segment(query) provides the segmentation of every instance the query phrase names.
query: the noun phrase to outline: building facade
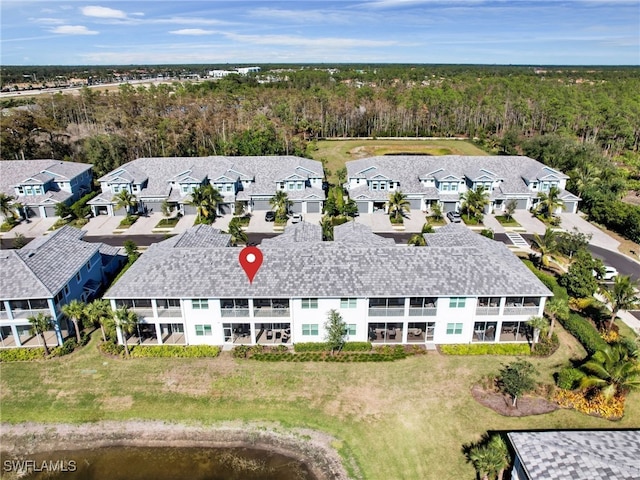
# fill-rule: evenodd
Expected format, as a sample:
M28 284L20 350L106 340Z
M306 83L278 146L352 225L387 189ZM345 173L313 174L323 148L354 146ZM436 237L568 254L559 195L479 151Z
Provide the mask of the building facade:
M118 254L118 248L98 243L89 243L82 241L85 232L66 225L46 236L35 239L20 250L0 250L0 266L3 273L0 277L0 347L7 348L40 346L41 339L30 332L31 327L28 318L39 313L51 316L55 328L44 335L48 346L61 345L74 326L64 318L61 307L75 299L85 301L92 299L100 292L108 277L114 274L127 258Z
M542 315L546 299L552 294L506 246L476 234L461 225L450 225L433 234L425 234L428 247L398 246L371 233L359 232L360 242L339 240L351 235L335 234L336 242L322 242L320 227L303 222L287 228L285 234L262 244L263 263L251 285L237 261L240 249L221 245L193 248L204 243L197 238L211 231L209 226L189 231L149 248L106 294L114 309L127 306L138 314L140 325L134 341L155 344L286 344L324 341L324 325L331 310L338 311L348 326L348 341L370 341L375 344L434 344L488 342L529 342L531 332L526 323L531 317ZM335 229L364 229L348 223Z
M99 179L102 193L89 202L94 214L125 215L124 209L115 210L117 202L114 197L125 189L137 198L142 211L160 211L165 200L183 214L194 214L197 208L190 205L191 193L198 187L209 184L221 194L223 201L218 208L218 214L233 213L235 202L242 202L246 212L271 210L270 201L277 191L285 191L292 202L292 211L302 213L321 213L325 197L322 187L324 172L320 162L293 156L213 157L180 158L141 158L120 166Z
M488 191L490 203L486 212L503 212L508 202L514 200L517 210L529 210L537 205L539 193L548 193L552 187L559 188L565 211L575 213L580 199L565 189L568 176L528 157L520 156L399 156L371 157L346 163L347 169L347 181L345 185L351 199L356 201L359 213L372 213L385 210L390 193L400 191L407 196L411 210L428 211L433 204L438 203L444 212L459 211L461 204L460 196L468 190L483 187Z
M15 198L14 203L18 203L24 206L24 210L18 213L28 218L39 217L56 217L56 204L63 203L69 205L92 190L92 165L73 162L66 162L55 160L2 160L0 164L0 191Z

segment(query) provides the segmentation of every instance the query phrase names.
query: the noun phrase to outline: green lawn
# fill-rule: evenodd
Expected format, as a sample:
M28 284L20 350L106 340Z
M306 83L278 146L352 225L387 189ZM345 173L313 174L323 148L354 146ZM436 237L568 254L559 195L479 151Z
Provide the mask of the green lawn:
M324 140L317 142L317 150L309 149L309 153L314 160L326 160L326 167L331 171L330 182L337 182L337 170L343 167L346 161L356 160L361 158L391 154L425 154L437 156L442 155L474 155L485 156L489 154L467 141L457 140L414 140L410 139L398 140L377 139L373 140L360 139L362 140Z
M498 222L503 226L514 227L519 227L521 226L513 217L509 218L505 215L496 215L495 217Z
M3 422L93 422L101 420L150 419L178 422L202 422L206 424L229 420L278 422L284 427L308 427L326 432L340 439L336 445L343 456L353 458L367 479L471 479L475 474L461 452L462 445L476 440L487 430L570 428L636 428L640 426L640 394L636 393L627 400L627 413L621 421L615 423L564 410L545 415L517 419L503 417L477 404L470 395L470 389L483 375L495 372L513 357L474 357L442 356L434 352L395 362L347 364L319 363L274 363L232 359L227 351L215 359L169 359L147 358L131 360L112 359L98 353L96 343L99 335L95 334L87 347L69 356L47 361L3 364L0 378L1 418ZM531 359L541 372L540 380L551 384L553 371L571 358L582 358L585 350L559 327L563 347L549 359Z

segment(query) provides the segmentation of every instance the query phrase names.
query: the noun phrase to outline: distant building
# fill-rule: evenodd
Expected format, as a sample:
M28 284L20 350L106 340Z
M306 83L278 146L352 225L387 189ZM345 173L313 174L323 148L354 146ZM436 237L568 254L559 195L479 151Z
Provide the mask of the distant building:
M222 78L230 74L247 75L251 73L257 73L261 71L260 67L255 66L251 67L241 67L230 70L210 70L207 75L212 78Z
M14 203L21 203L25 208L25 214L29 217L55 217L56 204L63 203L69 205L91 191L92 185L92 166L88 164L47 159L49 160L0 160L0 191L15 198Z

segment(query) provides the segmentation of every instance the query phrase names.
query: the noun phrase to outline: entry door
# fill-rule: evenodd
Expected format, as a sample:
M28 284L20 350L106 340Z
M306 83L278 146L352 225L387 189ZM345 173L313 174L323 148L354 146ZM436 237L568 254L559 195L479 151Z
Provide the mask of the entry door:
M232 334L232 330L231 326L227 327L225 326L223 329L224 341L227 342L232 342L233 339Z

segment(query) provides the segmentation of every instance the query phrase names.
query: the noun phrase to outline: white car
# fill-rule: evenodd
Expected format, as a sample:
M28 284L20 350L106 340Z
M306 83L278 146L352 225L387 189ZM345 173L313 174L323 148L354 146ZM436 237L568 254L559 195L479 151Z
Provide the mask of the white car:
M610 281L614 279L614 278L618 276L618 272L616 268L609 266L605 265L605 270L603 275L598 278L605 281ZM593 273L594 276L598 276L597 272L595 270Z
M302 214L298 213L296 213L291 216L291 222L294 223L298 223L302 221Z

